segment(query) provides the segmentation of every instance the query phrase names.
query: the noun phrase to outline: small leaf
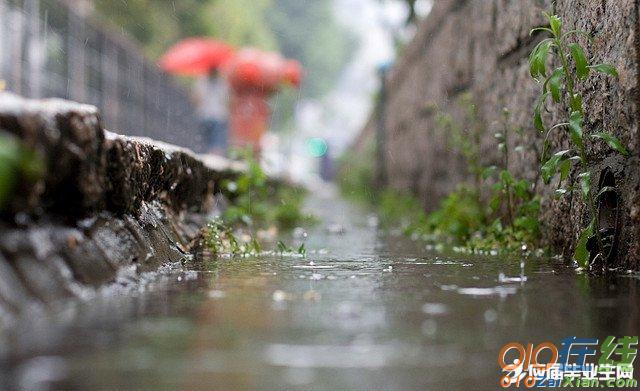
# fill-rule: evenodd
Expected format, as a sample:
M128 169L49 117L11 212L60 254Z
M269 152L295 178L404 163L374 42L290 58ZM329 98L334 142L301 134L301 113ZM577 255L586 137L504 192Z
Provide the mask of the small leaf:
M531 233L533 233L538 232L539 228L539 220L531 217L522 216L517 218L514 222L514 226L525 230Z
M542 177L544 182L548 184L556 173L560 162L566 159L566 154L568 154L570 150L565 150L556 153L550 158L545 162L541 168Z
M582 96L580 93L576 93L571 97L570 98L570 106L572 110L581 113L583 113L583 101Z
M495 133L494 136L497 140L502 141L504 140L504 134L500 133Z
M607 74L611 76L618 77L619 75L617 69L613 66L609 64L596 64L588 67L598 72Z
M569 160L572 160L570 161L578 163L582 162L582 158L580 156L576 155L569 158Z
M534 124L535 128L541 132L545 131L545 127L541 116L540 110L540 106L538 105L537 104L534 110Z
M501 202L501 198L499 197L495 197L490 201L489 206L491 210L496 211L500 208Z
M549 93L543 93L539 98L534 108L534 125L536 129L542 132L546 131L545 130L545 127L541 116L541 112L542 106L547 97L548 97Z
M579 44L575 43L569 46L571 53L576 65L576 70L577 74L580 79L586 79L589 73L589 69L587 60L583 48Z
M513 187L515 192L516 196L522 199L524 199L528 194L530 187L530 183L526 180L523 179L516 182L515 183Z
M608 133L604 132L598 132L591 135L592 138L601 139L603 140L613 149L625 156L629 155L628 151L616 137Z
M569 128L571 137L573 142L581 149L583 145L583 135L582 124L583 118L580 112L575 111L571 113L569 124Z
M564 76L564 72L563 68L556 68L547 80L549 90L551 93L552 98L554 102L559 103L561 98L562 79Z
M254 237L253 237L251 241L251 247L253 248L254 252L259 254L260 253L262 252L262 247L258 240Z
M584 172L579 175L580 185L582 194L584 199L587 200L589 197L590 190L591 184L591 173L589 172Z
M11 136L0 134L0 210L2 210L5 205L11 198L15 190L18 180L20 160L20 146L18 140Z
M482 178L485 180L492 176L497 171L497 167L495 166L490 166L485 168L484 168L481 174Z
M541 162L547 160L548 160L548 151L550 150L551 146L551 142L547 139L545 139L543 143L543 145L541 157Z
M278 241L277 244L277 246L278 252L283 253L287 252L288 248L282 241Z
M33 150L27 147L17 138L4 132L0 131L0 211L9 200L13 194L16 186L21 179L31 182L34 182L41 178L45 171L45 166L44 162L38 154Z
M562 161L559 167L560 175L560 181L562 182L567 179L571 168L571 163L572 163L570 159L565 159L567 160Z
M511 173L507 170L502 170L500 173L500 178L502 182L506 184L510 184L514 182L514 179Z
M307 253L306 248L304 243L302 243L299 247L297 251L299 255L306 256Z
M554 33L550 28L544 27L538 27L530 30L530 36L534 34L533 33L540 31L544 31L548 32L552 34L554 34Z
M560 37L561 35L562 23L561 18L556 15L547 15L551 29L555 36Z
M530 73L533 78L536 79L540 76L546 76L546 66L548 55L550 49L554 44L552 39L548 38L539 43L532 51L529 58L529 63Z
M595 219L589 223L588 227L583 230L580 235L574 252L574 258L582 268L587 268L590 259L590 255L587 249L586 245L589 238L593 235L595 224Z

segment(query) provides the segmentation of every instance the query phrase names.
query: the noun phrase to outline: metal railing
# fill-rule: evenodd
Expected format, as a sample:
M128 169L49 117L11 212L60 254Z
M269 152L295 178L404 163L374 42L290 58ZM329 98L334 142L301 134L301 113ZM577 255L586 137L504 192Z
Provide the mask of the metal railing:
M58 97L95 105L100 109L105 127L119 133L148 137L192 148L200 153L204 147L203 136L199 131L196 114L186 91L144 57L139 49L126 37L99 24L62 0L0 0L0 79L4 80L7 90L32 98Z

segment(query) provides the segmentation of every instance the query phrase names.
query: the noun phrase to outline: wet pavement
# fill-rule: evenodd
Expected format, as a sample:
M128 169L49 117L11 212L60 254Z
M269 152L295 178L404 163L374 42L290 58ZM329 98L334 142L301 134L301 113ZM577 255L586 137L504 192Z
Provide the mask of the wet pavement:
M613 277L586 277L557 260L446 255L426 251L423 245L377 230L375 216L336 197L331 191L315 192L308 206L323 221L306 236L307 257L275 256L208 261L191 271L171 270L137 289L105 294L83 302L67 303L40 320L10 333L4 353L13 357L3 361L0 381L4 386L27 389L151 389L380 390L426 389L441 390L497 389L500 372L496 361L500 347L508 342L558 342L568 336L599 337L640 334L640 279L636 274Z

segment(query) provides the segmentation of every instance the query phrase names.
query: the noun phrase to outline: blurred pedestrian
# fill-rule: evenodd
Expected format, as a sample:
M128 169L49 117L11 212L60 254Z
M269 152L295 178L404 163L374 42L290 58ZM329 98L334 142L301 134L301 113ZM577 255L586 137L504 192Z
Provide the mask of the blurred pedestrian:
M204 135L207 145L207 152L224 156L226 155L228 146L228 128L229 106L229 90L227 81L218 71L213 71L208 75L197 80L195 87L195 95L198 114L200 118L201 129Z

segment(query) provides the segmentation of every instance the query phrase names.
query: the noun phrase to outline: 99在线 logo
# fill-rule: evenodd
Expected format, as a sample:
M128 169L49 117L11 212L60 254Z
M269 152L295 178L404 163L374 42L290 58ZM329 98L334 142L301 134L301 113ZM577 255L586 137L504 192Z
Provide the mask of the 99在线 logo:
M553 342L543 342L538 344L511 342L506 344L499 350L498 363L502 371L499 382L502 388L515 387L597 387L637 387L638 382L634 377L634 371L633 364L637 354L638 336L627 336L621 337L609 336L601 342L596 338L580 338L572 336L562 340L559 348Z

